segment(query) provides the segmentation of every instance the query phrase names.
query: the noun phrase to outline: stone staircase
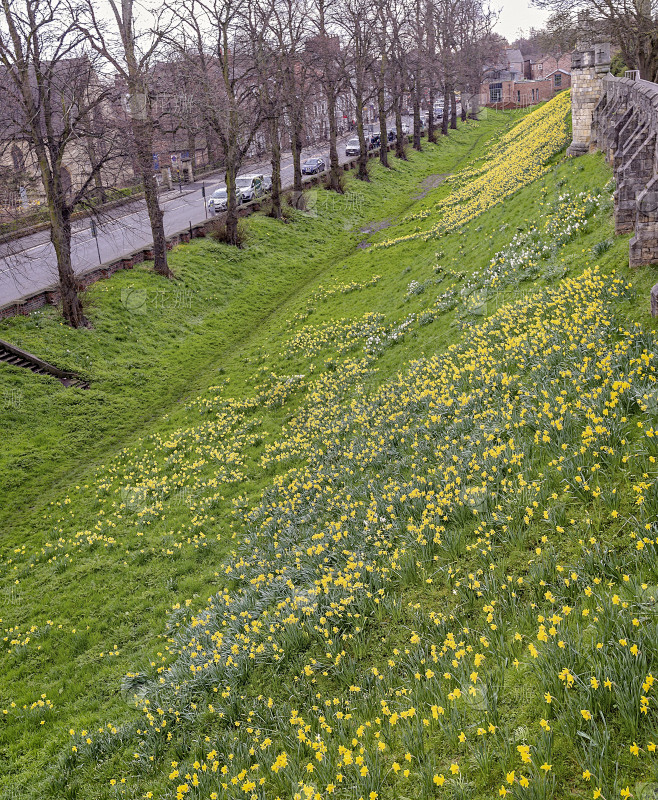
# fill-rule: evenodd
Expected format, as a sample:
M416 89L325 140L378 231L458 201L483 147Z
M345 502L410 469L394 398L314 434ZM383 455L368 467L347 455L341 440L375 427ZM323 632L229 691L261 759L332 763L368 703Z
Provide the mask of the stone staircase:
M59 380L66 387L88 389L90 385L88 381L73 373L65 371L7 342L0 340L0 361L10 365L28 369L36 374L52 376Z

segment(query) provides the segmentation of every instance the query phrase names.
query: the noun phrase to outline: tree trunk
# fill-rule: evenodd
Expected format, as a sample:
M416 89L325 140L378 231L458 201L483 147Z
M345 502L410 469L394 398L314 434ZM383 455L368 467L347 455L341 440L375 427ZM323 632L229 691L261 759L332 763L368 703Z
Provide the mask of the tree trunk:
M465 122L467 118L467 113L466 108L462 99L461 110L461 122Z
M303 188L302 180L301 163L302 139L301 132L301 121L297 112L295 110L291 115L292 126L291 137L291 143L293 162L293 189L298 192L301 192Z
M378 88L378 113L380 129L380 154L379 159L381 164L385 167L389 168L388 155L388 135L386 121L385 88L386 54L382 54L380 69Z
M435 96L434 89L430 86L429 95L429 102L428 125L428 133L427 131L428 142L436 143L436 138L434 120L434 102Z
M448 134L448 109L449 95L452 90L450 84L444 84L443 90L444 103L442 119L442 125L441 129L442 135L447 136Z
M639 51L637 59L637 67L640 73L641 79L652 82L656 81L658 74L658 39L653 36L647 36L647 48ZM625 62L630 65L636 60L632 57L627 57L624 51ZM652 30L653 26L649 18L646 26L648 30Z
M455 93L454 88L451 88L450 98L451 110L451 114L450 129L457 129L457 120L456 101L456 97Z
M336 99L333 87L327 87L326 92L327 104L329 120L329 157L330 163L329 188L335 192L342 193L343 189L341 174L341 168L338 155L337 144Z
M398 99L395 105L396 142L396 157L407 161L406 150L406 136L402 130L402 113L403 93L400 91L398 95Z
M272 186L271 199L272 197L272 207L270 216L276 219L282 219L281 198L281 149L279 135L279 123L277 115L273 113L270 128L271 146Z
M89 322L84 315L81 302L77 290L77 285L71 261L71 228L69 211L58 203L49 201L49 212L51 228L51 240L56 254L63 315L68 324L75 328L89 327Z
M132 128L136 149L138 169L142 179L147 207L153 239L154 265L155 272L165 277L172 278L173 274L169 269L167 262L167 251L163 220L163 213L159 205L157 184L154 175L152 138L152 128L149 119L140 119L136 114L132 114Z
M419 67L416 67L414 74L413 103L414 133L413 131L413 148L418 151L421 151L420 110L420 91L421 71Z
M434 128L434 100L435 96L434 85L434 66L436 50L434 19L434 8L432 2L427 2L426 9L427 43L428 57L430 65L429 76L429 101L428 130L427 137L429 142L436 143L436 136Z
M368 147L365 138L363 119L363 108L362 97L360 93L355 97L356 105L356 113L357 133L360 144L360 151L358 161L358 169L356 177L361 180L365 181L369 181L368 166Z
M235 246L238 242L238 215L237 211L236 184L237 171L236 168L234 154L227 154L225 177L227 189L227 210L226 223L227 243Z

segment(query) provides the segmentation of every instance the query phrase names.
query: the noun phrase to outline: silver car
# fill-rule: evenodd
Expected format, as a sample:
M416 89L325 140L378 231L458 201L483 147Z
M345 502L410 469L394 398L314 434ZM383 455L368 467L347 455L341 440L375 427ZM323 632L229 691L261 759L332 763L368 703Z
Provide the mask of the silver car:
M223 211L227 210L228 202L228 193L226 187L221 187L212 194L208 201L208 207L212 208L216 211ZM243 197L241 189L236 186L236 201L237 205L241 205L243 201Z

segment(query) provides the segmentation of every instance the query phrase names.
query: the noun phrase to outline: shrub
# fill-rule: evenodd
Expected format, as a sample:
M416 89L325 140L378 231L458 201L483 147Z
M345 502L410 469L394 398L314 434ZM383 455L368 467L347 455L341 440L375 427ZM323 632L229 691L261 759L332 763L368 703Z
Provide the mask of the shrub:
M228 244L229 245L225 215L212 221L209 226L208 231L208 235L218 242ZM239 219L237 230L237 239L236 246L242 248L246 243L247 237L247 233L244 221Z
M612 239L608 238L600 241L593 246L592 251L595 257L599 257L613 247L614 243Z

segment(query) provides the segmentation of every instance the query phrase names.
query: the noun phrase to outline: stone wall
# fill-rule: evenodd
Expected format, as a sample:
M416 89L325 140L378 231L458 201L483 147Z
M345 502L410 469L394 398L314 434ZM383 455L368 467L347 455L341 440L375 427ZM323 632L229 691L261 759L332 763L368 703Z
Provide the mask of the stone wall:
M567 151L568 155L575 156L587 153L593 148L592 135L592 123L593 115L603 91L603 78L610 70L610 44L598 44L593 47L582 46L572 53L571 84L572 108L572 142Z
M613 170L615 180L614 207L615 233L620 234L633 233L629 246L629 266L634 267L658 263L658 84L638 79L637 75L621 78L597 72L597 66L582 60L580 68L572 74L572 86L580 85L581 92L572 90L573 143L567 151L568 155L578 155L596 149L602 151ZM651 292L651 313L658 317L658 283Z

